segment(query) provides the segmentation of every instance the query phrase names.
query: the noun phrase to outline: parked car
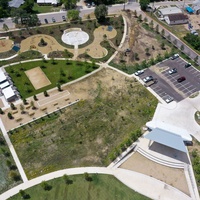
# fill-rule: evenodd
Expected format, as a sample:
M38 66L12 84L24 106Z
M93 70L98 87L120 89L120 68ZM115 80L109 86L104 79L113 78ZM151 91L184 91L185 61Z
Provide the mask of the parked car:
M178 83L185 81L187 79L183 76L179 78L178 77L177 82L180 82Z
M45 18L44 20L47 25L48 21L48 20Z
M88 2L87 7L90 8L91 6L90 2L89 4Z
M174 60L178 58L179 56L179 54L174 54L171 58L171 60Z
M66 17L64 16L62 16L63 21L66 21Z
M95 7L96 6L94 2L92 2L92 7Z
M170 74L172 74L177 73L177 69L175 68L171 69L167 72Z
M173 101L175 99L173 97L169 96L165 99L166 104L167 103L169 103Z
M148 76L142 80L146 83L149 82L153 80L153 77L151 76Z
M55 23L56 21L54 17L52 17L52 22Z
M187 68L191 66L191 63L186 63L185 66L185 68Z
M138 76L144 73L144 70L139 70L135 72L135 75Z

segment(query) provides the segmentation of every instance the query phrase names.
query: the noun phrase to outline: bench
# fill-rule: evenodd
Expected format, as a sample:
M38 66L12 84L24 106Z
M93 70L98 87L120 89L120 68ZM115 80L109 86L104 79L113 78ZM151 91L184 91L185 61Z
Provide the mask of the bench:
M42 111L44 111L48 108L46 107L41 107L40 110Z
M24 108L28 109L32 106L30 105L28 105Z
M18 113L18 110L16 110L11 113L14 114Z
M71 99L67 98L64 100L67 101Z
M20 117L18 117L14 120L17 122L21 121L23 119Z
M56 101L53 105L55 106L59 104L57 103Z
M35 113L36 112L31 112L30 111L29 116L33 116Z

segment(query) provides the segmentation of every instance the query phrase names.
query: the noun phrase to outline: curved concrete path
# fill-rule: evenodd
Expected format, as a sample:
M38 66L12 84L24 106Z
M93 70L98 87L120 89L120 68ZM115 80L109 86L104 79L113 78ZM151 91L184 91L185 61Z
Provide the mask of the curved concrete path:
M76 168L66 169L50 173L31 180L21 184L15 187L0 195L0 200L5 200L10 197L18 193L20 189L24 190L33 186L39 184L43 181L47 181L56 178L61 177L65 174L70 175L82 174L86 172L91 173L106 174L113 175L119 180L126 185L132 189L144 195L156 200L160 199L165 200L191 200L191 198L185 194L173 187L153 178L152 177L135 172L123 169L109 169L105 167L85 167L81 168Z

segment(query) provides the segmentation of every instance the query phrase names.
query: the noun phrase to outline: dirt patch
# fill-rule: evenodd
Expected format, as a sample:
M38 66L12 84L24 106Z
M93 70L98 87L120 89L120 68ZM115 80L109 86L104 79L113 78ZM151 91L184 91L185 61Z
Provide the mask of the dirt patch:
M0 53L5 52L6 52L12 49L13 45L13 41L8 39L1 39L0 42Z
M143 26L143 23L139 23L137 20L132 13L125 13L125 17L127 22L128 30L128 38L127 36L123 45L122 49L118 49L119 53L117 55L114 59L113 62L117 64L122 64L131 65L136 63L140 63L144 60L149 60L152 58L156 58L158 54L164 55L166 51L170 52L170 47L166 45L165 45L163 49L161 47L161 41L158 40L158 36L154 32L146 30ZM130 49L130 52L125 53L126 49Z
M29 79L33 86L36 90L51 84L51 83L45 74L41 69L40 67L38 67L25 71L25 73Z
M47 54L51 52L56 50L59 51L64 51L65 48L58 43L52 36L42 34L38 34L38 35L31 36L21 42L21 47L20 51L23 52L28 51L30 49L34 49L39 51L43 54ZM45 39L43 40L48 44L45 46L39 46L41 39ZM73 49L69 49L70 52L73 52Z
M153 177L166 183L178 189L188 195L190 195L186 179L184 172L184 169L180 169L172 168L158 164L146 158L140 154L136 152L127 160L119 167L121 168L128 169L134 171Z
M100 45L100 43L104 40L104 36L106 36L107 39L111 39L115 37L117 35L117 31L114 29L113 29L110 31L108 31L108 26L101 26L96 29L95 28L94 35L94 42L88 46L84 48L79 49L79 54L83 54L83 53L87 52L88 55L94 58L101 58L107 55L107 50Z

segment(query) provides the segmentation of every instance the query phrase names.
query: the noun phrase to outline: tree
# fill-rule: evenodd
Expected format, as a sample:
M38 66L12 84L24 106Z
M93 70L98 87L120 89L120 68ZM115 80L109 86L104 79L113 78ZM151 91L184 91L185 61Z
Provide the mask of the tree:
M147 48L146 47L145 52L148 57L150 55L149 50L149 48Z
M12 110L15 110L16 108L14 104L12 103L11 102L10 106Z
M138 17L138 21L141 22L142 21L142 17L141 13Z
M162 50L165 50L165 43L163 41L160 46Z
M156 33L159 33L159 25L157 24L155 28L156 29Z
M64 182L68 185L73 183L73 181L69 179L69 176L65 174L66 175L63 175Z
M182 44L180 48L182 52L183 50L184 52L184 45Z
M62 91L61 85L58 83L57 85L58 91Z
M13 117L11 113L9 112L7 115L9 119L13 119Z
M9 0L1 0L0 3L0 18L2 18L7 17L10 9L9 8Z
M44 96L47 97L50 95L48 93L45 89L44 94Z
M64 5L66 9L72 9L76 7L76 3L79 1L76 0L62 0L62 2Z
M33 98L36 102L38 99L36 95L34 95Z
M35 105L33 101L31 101L30 104L33 110L36 109Z
M145 23L149 22L148 21L147 17L145 17L144 20Z
M4 23L3 25L3 29L6 31L10 30L9 29L7 25L7 24Z
M25 113L24 109L25 109L23 104L20 105L21 114L24 114Z
M133 12L135 17L137 17L137 11L135 9L134 12Z
M100 6L96 6L94 13L96 18L99 22L101 22L105 21L105 19L108 14L108 9L106 5L102 4L98 5Z
M148 4L149 6L150 0L140 0L140 4L141 10L146 11Z
M198 63L198 57L197 55L194 59L194 62L197 63Z
M162 29L161 34L164 38L165 36L165 31L166 30Z
M21 7L24 11L25 9L27 13L33 13L34 1L35 0L26 0L21 6Z
M4 113L5 112L1 109L3 108L0 108L0 114L3 115Z
M29 199L30 197L29 193L28 195L24 190L19 190L19 193L23 200L24 199Z
M52 186L47 183L46 181L42 181L41 183L41 187L45 190L49 190L48 191L52 189Z
M84 174L84 177L87 182L88 181L92 181L92 179L86 171Z
M69 10L67 13L67 18L71 21L78 20L79 18L79 11L77 10Z
M23 104L26 105L28 104L26 99L23 99Z
M152 19L149 25L152 30L154 26L154 25L153 21Z

